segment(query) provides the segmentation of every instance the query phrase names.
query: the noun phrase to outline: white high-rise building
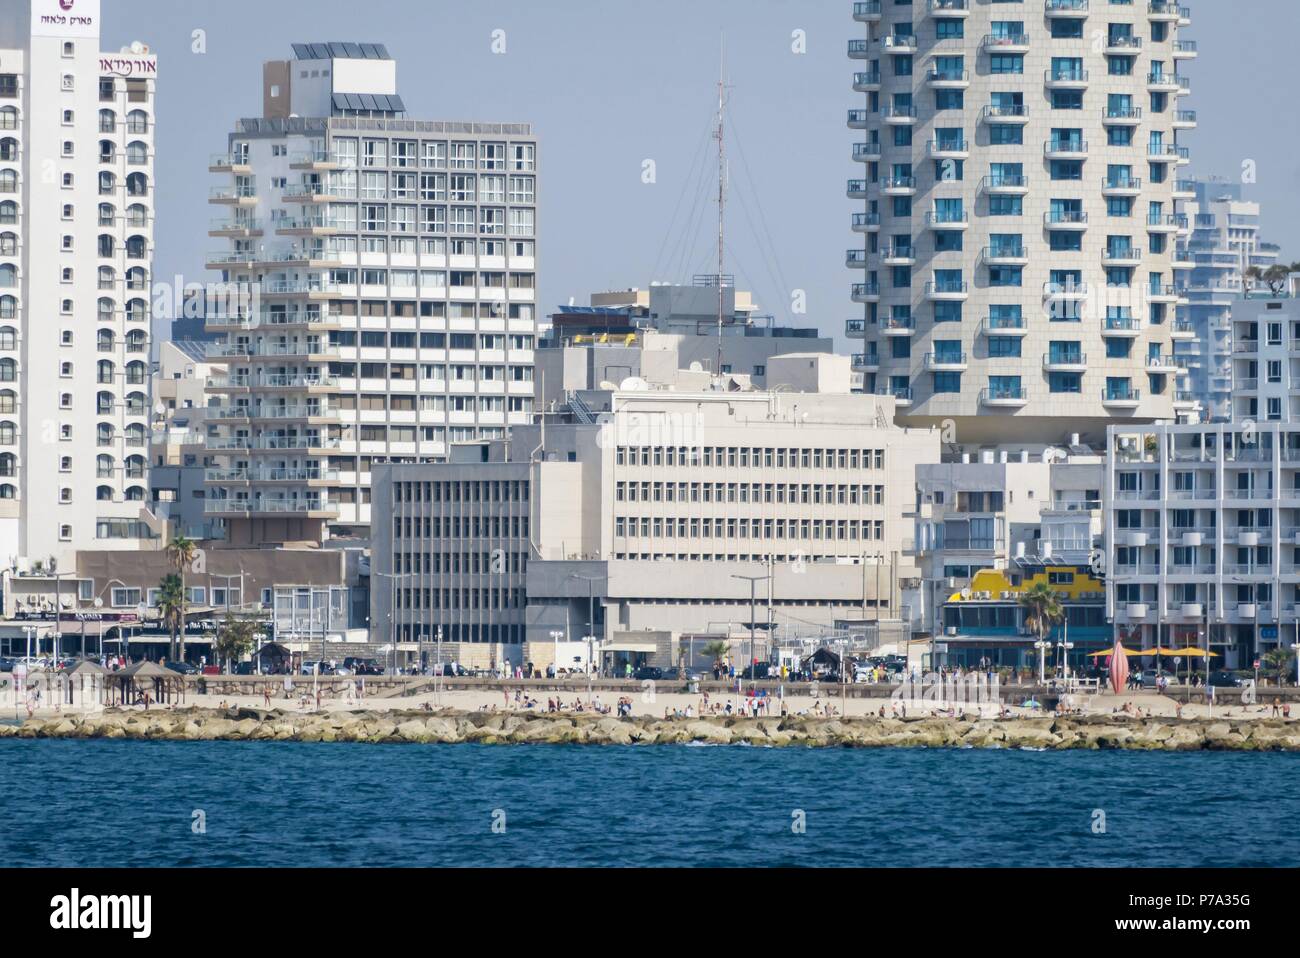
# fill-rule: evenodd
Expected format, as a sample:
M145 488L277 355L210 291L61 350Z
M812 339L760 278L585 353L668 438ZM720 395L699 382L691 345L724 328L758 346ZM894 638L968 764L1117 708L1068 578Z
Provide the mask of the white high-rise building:
M906 4L865 0L852 6L865 35L849 42L848 55L860 64L852 84L863 100L848 116L849 127L863 132L851 153L864 172L848 184L848 197L862 202L851 223L863 242L847 253L847 265L859 273L851 297L863 310L845 331L866 341L858 360L868 390L896 396L901 422L915 425L953 422L959 446L999 442L1012 433L1020 441L1058 442L1071 433L1100 446L1108 423L1173 420L1180 367L1172 349L1177 273L1189 263L1176 244L1189 231L1175 190L1178 169L1190 161L1178 133L1195 126L1195 115L1178 107L1191 88L1179 67L1197 52L1178 32L1190 22L1188 9L1170 1L1036 0L1002 3L965 0L919 0Z
M1184 359L1189 372L1189 398L1197 400L1202 418L1221 422L1232 417L1233 373L1233 308L1247 290L1246 273L1253 265L1266 269L1278 261L1279 246L1260 241L1260 204L1245 199L1241 184L1215 179L1180 182L1179 188L1195 198L1184 205L1193 227L1188 249L1193 264L1182 287L1177 328L1181 340L1175 344L1175 355Z
M532 421L535 334L537 142L528 124L421 121L409 118L396 86L396 65L382 45L363 43L294 44L292 59L265 63L262 117L240 120L211 169L226 180L210 197L222 214L209 232L230 242L208 260L229 282L253 285L254 307L239 315L207 315L207 328L225 334L210 353L229 370L208 387L222 398L208 413L207 515L223 519L232 542L309 541L367 534L372 463L442 461L453 442L502 439L510 426Z
M0 0L0 556L31 564L54 557L67 569L76 550L137 549L159 534L148 508L150 271L153 249L156 58L140 43L119 52L100 51L100 0Z

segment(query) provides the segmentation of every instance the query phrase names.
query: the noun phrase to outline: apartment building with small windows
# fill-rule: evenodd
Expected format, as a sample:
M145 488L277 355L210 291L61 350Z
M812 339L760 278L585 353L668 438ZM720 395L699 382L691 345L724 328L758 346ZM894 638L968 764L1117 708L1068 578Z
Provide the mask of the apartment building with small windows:
M148 445L150 422L150 277L153 251L156 57L140 42L113 53L100 49L101 12L99 0L3 0L0 4L0 552L24 568L52 559L70 569L77 550L133 550L155 546L161 533L149 509Z
M848 126L862 135L851 151L859 172L847 183L857 241L845 262L855 275L850 298L862 308L845 333L864 342L856 361L867 390L894 397L903 424L953 423L964 448L997 442L1012 431L1027 440L1058 444L1073 432L1099 447L1109 423L1170 421L1189 402L1178 395L1182 370L1173 348L1179 273L1190 264L1181 244L1189 233L1177 172L1191 160L1179 133L1196 127L1195 113L1182 108L1191 86L1184 69L1198 50L1180 34L1190 22L1189 9L1169 0L993 0L862 0L851 7L862 32L847 44L860 101L848 112Z
M224 282L252 290L251 307L221 314L208 309L207 328L224 334L208 355L225 369L208 384L216 406L208 411L207 516L222 520L230 543L303 542L369 534L372 466L385 462L429 462L445 459L453 443L504 439L509 427L532 421L536 270L537 141L529 124L413 120L396 88L396 63L382 45L367 43L295 43L292 58L264 64L262 116L240 120L209 168L222 179L209 198L217 212L209 233L228 244L208 258Z
M1300 616L1300 307L1289 297L1239 300L1233 307L1235 384L1232 421L1162 426L1140 430L1112 427L1108 449L1105 495L1108 612L1121 635L1144 647L1207 646L1220 655L1215 666L1245 669L1270 648L1293 643Z
M388 521L373 524L372 622L378 640L413 649L438 637L458 646L447 654L465 661L545 665L552 643L594 636L605 664L623 660L669 665L682 635L755 632L779 641L832 628L836 622L900 619L902 581L916 574L901 553L917 463L938 460L938 433L894 427L889 399L850 393L848 357L797 354L772 358L771 390L759 390L700 371L680 370L673 381L654 385L637 376L603 388L574 390L533 425L514 429L509 440L460 449L451 464L385 466L376 473L375 504Z

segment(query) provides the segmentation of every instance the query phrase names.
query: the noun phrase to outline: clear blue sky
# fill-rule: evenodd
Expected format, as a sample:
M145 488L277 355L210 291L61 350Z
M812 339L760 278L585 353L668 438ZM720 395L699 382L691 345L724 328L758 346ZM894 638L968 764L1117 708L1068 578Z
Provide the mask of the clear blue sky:
M541 139L540 310L597 290L681 279L712 268L715 209L695 202L708 189L713 170L703 171L718 73L719 41L725 33L733 128L728 267L767 311L788 319L791 289L807 290L807 315L793 318L836 332L852 310L842 252L853 243L843 181L862 172L848 152L855 135L844 126L845 111L862 99L849 88L854 65L845 55L846 41L862 34L847 0L395 0L289 2L146 0L105 0L106 49L140 38L159 54L157 277L204 281L203 254L221 244L207 237L208 155L223 150L234 119L259 113L262 60L287 57L291 41L350 40L383 42L398 61L399 88L411 114L417 118L533 122ZM1300 12L1291 0L1189 0L1200 58L1187 63L1200 129L1180 138L1193 148L1192 174L1238 176L1243 160L1255 160L1259 179L1248 195L1264 204L1264 230L1289 259L1300 259L1300 128L1294 97ZM793 30L804 30L808 52L797 56L791 49ZM206 30L206 54L191 53L191 33ZM492 53L492 32L505 30L506 54ZM657 183L642 183L642 163L656 163Z

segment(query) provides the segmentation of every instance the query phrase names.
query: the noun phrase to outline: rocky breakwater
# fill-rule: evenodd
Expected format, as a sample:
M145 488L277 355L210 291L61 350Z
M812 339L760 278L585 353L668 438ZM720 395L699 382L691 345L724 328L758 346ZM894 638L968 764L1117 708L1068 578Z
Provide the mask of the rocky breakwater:
M778 718L711 717L669 720L650 717L618 718L588 714L427 711L374 711L303 713L245 708L223 710L192 708L141 711L110 709L97 713L28 720L21 725L0 725L0 737L193 741L245 741L346 742L379 744L432 743L641 745L694 743L762 746L1082 749L1300 751L1300 724L1274 720L1220 720L1137 718L1118 715L1019 718L1003 720L919 717L905 719L796 717Z

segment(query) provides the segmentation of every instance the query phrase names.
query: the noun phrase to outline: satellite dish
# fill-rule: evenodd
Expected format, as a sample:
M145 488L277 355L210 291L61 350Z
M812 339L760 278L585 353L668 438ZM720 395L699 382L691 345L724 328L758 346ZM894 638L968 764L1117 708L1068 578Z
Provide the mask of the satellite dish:
M624 391L648 391L648 383L642 378L633 376L625 379L620 383L619 388Z
M131 43L130 48L131 52L135 54L141 54L146 51L143 43L137 40Z
M698 361L693 361L688 368L689 368L689 371L696 372L700 372L704 371L702 364Z
M970 600L972 593L971 589L968 587L962 589L960 593L962 600Z
M615 384L607 380L602 380L599 385L599 389L612 391L618 388Z

